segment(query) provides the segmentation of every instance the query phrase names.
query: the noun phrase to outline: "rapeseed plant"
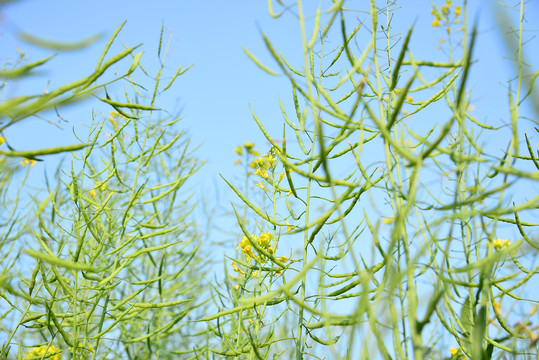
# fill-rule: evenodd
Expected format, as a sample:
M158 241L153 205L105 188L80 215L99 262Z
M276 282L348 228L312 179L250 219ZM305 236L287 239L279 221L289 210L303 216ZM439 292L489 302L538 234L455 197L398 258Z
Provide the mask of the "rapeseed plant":
M39 359L60 360L62 359L62 351L54 345L43 345L41 346L32 348L26 355L23 359L31 359L35 360Z
M27 216L18 216L18 196L13 202L6 196L14 171L2 162L0 197L8 211L0 212L3 275L0 279L1 293L14 325L0 329L6 341L0 349L0 358L8 358L9 347L53 335L70 358L219 358L262 359L351 358L438 359L447 357L447 344L458 344L448 352L452 359L532 356L539 337L532 317L538 306L519 313L522 302L534 303L526 291L539 268L533 259L538 248L533 231L538 199L532 195L523 200L516 196L515 184L535 186L539 165L528 137L521 138L522 103L532 98L533 77L524 73L522 22L517 35L518 62L509 98L508 126L498 127L472 116L470 77L478 63L472 54L478 34L467 22L467 3L447 1L432 5L433 27L444 27L444 60L419 59L411 45L412 29L398 37L393 27L394 3L372 1L356 12L343 2L334 2L310 16L303 1L282 5L282 13L276 13L268 1L271 16L295 16L301 30L300 63L293 62L266 35L262 36L278 72L245 51L262 70L290 82L290 103L279 101L285 128L277 141L253 112L254 119L271 148L263 156L249 140L233 150L244 167L243 187L226 181L238 198L231 211L235 217L233 240L224 242L236 255L227 253L222 280L209 279L211 297L202 282L208 270L200 251L212 251L188 216L192 210L182 185L199 167L174 125L180 120L158 111L156 101L162 88L163 63L145 92L134 79L142 54L129 47L107 61L105 56L117 33L110 40L90 80L65 87L81 97L103 87L95 81L108 67L131 55L134 61L122 77L144 103L133 103L126 89L125 100L99 99L111 111L91 125L86 144L22 152L1 149L1 156L20 158L26 167L37 156L74 151L72 168L58 172L61 181L50 187ZM10 121L19 121L57 104L42 96L43 103L1 104ZM28 351L25 357L61 359L63 351L51 344ZM482 136L507 130L503 152L485 145ZM33 268L14 272L22 258ZM33 247L24 250L14 239L26 239ZM457 23L463 38L452 41ZM165 58L160 35L158 56ZM512 241L499 238L509 229Z

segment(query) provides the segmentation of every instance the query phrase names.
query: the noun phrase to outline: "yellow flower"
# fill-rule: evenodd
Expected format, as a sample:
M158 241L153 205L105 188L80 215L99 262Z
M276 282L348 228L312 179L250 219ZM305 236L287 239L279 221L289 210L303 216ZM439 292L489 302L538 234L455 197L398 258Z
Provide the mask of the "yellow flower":
M261 182L260 182L255 185L259 187L263 190L265 189L265 188L263 183Z
M95 189L91 189L90 191L90 195L93 197L97 196L96 195L96 193Z
M415 100L410 96L407 96L406 101L406 102L411 103Z
M263 232L257 240L258 240L258 242L262 247L267 248L273 238L273 236L271 233L267 232Z
M286 256L282 256L276 259L279 260L280 262L284 262L283 263L288 261L288 258Z
M287 227L287 232L293 230L295 226L292 225L286 221L285 222L285 223Z
M432 25L430 26L437 27L441 26L439 22L439 18L438 20L437 16L431 24Z
M496 315L500 316L501 315L500 308L500 303L495 301L494 301L492 305L493 307L493 309Z
M274 254L274 250L275 251L272 247L268 247L267 251L269 252L267 253Z
M6 138L7 137L4 137L0 136L0 145L1 145L5 142Z
M45 358L51 360L61 360L62 357L60 349L53 345L50 346L44 345L39 347L35 347L30 351L26 354L25 359L40 358Z
M252 258L254 258L254 255L251 249L251 245L249 239L245 236L243 236L241 241L236 249L241 249L241 251L245 256L247 261L248 261Z
M255 143L245 142L244 146L247 151L252 150L255 145Z
M255 171L255 173L254 174L259 176L263 178L269 177L268 176L268 174L267 170L259 168Z
M445 5L443 5L441 9L442 9L442 13L445 15L447 15L450 11L450 10L449 6Z
M242 163L241 158L237 160L232 164L234 165L238 165Z
M390 224L393 223L394 219L394 217L386 217L382 219L382 223L386 224Z
M278 181L279 184L281 182L285 175L285 173L280 173Z
M240 156L244 155L243 154L243 150L242 146L239 146L233 151Z
M502 249L511 245L511 243L509 240L495 239L493 242L494 249L497 251L498 251Z
M266 157L267 162L268 160L269 166L270 168L274 168L276 164L277 161L278 160L270 155L269 155L267 156Z
M253 277L257 277L258 275L258 271L254 271L252 274Z
M464 356L461 349L459 348L450 348L450 353L452 358L461 359L465 358L464 357Z
M239 290L240 286L239 284L238 284L233 287L237 290Z
M458 17L461 13L461 6L459 5L460 6L456 6L454 10L455 10L455 17Z
M245 272L240 269L235 262L232 263L233 269L234 271L239 273L241 274L245 274Z
M35 165L36 161L31 159L24 158L20 163L23 167L26 167L29 163L30 167L31 167Z

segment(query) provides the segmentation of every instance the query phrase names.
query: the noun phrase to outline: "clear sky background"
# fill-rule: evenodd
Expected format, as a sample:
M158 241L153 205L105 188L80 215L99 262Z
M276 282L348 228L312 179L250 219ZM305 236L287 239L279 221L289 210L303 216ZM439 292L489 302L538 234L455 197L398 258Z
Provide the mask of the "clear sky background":
M16 58L15 48L25 50L31 62L52 54L24 43L14 37L17 28L47 39L62 41L77 41L97 33L104 33L106 37L87 49L79 52L62 53L45 66L46 72L40 77L19 85L12 93L41 92L47 87L51 89L84 76L92 71L108 38L123 21L128 20L118 39L129 47L143 42L143 64L157 66L156 50L160 29L163 23L171 44L167 63L170 70L181 64L194 66L180 78L168 103L159 105L181 110L185 118L184 126L196 144L202 144L196 155L208 162L199 175L206 186L212 187L220 172L229 177L238 171L231 164L236 159L232 149L246 141L257 142L261 152L270 148L252 119L249 103L261 120L277 138L282 131L282 119L278 103L279 94L286 102L290 95L289 81L283 77L271 77L255 66L242 50L243 45L271 67L276 68L268 54L261 37L261 32L265 33L288 59L302 64L298 22L289 14L275 20L269 16L266 1L241 0L223 1L61 1L38 1L26 0L3 6L0 14L1 56L4 60ZM502 60L507 54L491 10L500 5L495 1L470 1L470 21L479 14L479 36L475 59L479 60L473 68L471 78L474 88L472 99L477 119L490 124L497 124L508 120L507 92L504 82L514 73L508 60ZM68 122L59 130L43 121L33 119L9 129L7 135L13 147L23 149L77 142L72 134L71 127L79 129L81 123L88 123L91 117L92 101L82 106L65 110L61 114ZM416 21L416 25L410 45L417 59L433 59L446 60L444 53L435 49L444 35L444 29L430 27L433 18L429 1L400 1L393 20L394 33L404 32ZM529 3L526 28L533 31L536 27L539 12L536 0ZM312 14L318 2L305 0L306 14ZM533 57L533 43L527 46L529 57ZM51 159L47 164L38 164L37 169L43 166L56 166ZM367 15L359 12L356 19L365 19ZM121 95L122 88L118 86L115 90ZM47 120L56 121L53 113ZM440 7L444 2L434 1Z
M15 35L20 30L48 39L60 41L78 41L97 33L104 33L102 39L85 50L61 53L43 67L42 75L18 83L2 95L8 97L23 94L41 93L86 76L93 71L107 41L114 31L123 21L128 20L108 55L118 53L124 47L142 43L143 57L141 63L154 74L158 68L157 48L161 26L165 29L164 41L170 42L166 64L170 76L180 64L194 66L178 79L172 90L159 100L158 106L173 112L180 110L185 119L182 125L192 139L192 145L201 145L194 155L207 162L190 183L196 199L203 199L220 213L230 211L230 202L239 200L218 174L237 183L243 171L232 163L238 158L233 149L246 141L255 142L259 151L264 154L270 147L253 120L249 104L273 138L281 138L283 122L278 97L283 100L288 112L293 114L289 79L269 75L257 67L242 50L242 45L270 68L278 69L264 44L261 34L266 34L277 49L295 66L301 68L303 63L299 24L294 16L288 13L277 19L270 17L266 0L196 1L93 1L89 2L60 0L44 1L23 0L0 7L0 55L3 61L16 59L18 47L33 62L53 53L22 42ZM507 79L514 75L515 71L494 15L496 9L504 9L496 0L470 2L469 23L478 18L478 39L474 54L475 63L472 68L468 84L473 87L471 102L475 109L472 114L480 121L495 126L509 123ZM4 134L15 149L20 150L79 143L73 133L85 138L94 111L107 115L111 109L99 102L91 100L77 106L61 109L61 117L66 120L57 127L47 122L58 123L57 115L52 112L39 119L28 119L8 129ZM410 45L416 60L448 61L448 54L438 49L441 38L445 38L445 29L432 27L431 3L425 0L399 1L392 18L393 34L404 34L416 22ZM539 68L537 39L533 37L539 17L538 1L531 1L525 20L526 38L531 40L525 47L532 70ZM69 159L69 155L48 157L33 168L28 183L44 188L44 170L53 175L61 157ZM448 118L446 106L433 104L433 112L419 113L413 121L420 121L428 126ZM509 143L508 132L501 132L482 138L498 155ZM520 130L521 139L526 132L534 145L539 142L531 122L523 121ZM349 22L365 21L366 27L370 28L369 13L360 11L349 17ZM113 99L121 99L124 83L108 88ZM318 1L304 1L305 15L314 15ZM395 59L401 47L399 43L391 55ZM322 1L322 9L328 9L330 1ZM516 25L517 11L509 11ZM523 108L523 114L532 116L528 108ZM440 7L446 2L437 0L435 4ZM363 10L369 10L366 1ZM234 226L226 220L225 226ZM369 34L365 28L363 38Z

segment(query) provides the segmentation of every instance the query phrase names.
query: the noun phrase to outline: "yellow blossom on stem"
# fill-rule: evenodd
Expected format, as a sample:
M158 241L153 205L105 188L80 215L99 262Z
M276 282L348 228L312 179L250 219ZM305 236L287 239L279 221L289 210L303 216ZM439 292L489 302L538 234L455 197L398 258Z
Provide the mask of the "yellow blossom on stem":
M0 136L0 144L1 146L4 142L5 144L6 137Z
M494 312L496 313L496 315L500 316L501 314L500 307L500 303L495 301L492 304Z
M234 271L239 273L241 274L245 274L245 272L240 269L235 262L232 263L233 269Z
M457 6L456 6L454 10L455 12L455 17L458 17L461 13L461 6L459 5Z
M36 161L31 159L24 158L20 163L23 167L26 167L29 163L30 167L31 167L35 165Z
M263 178L264 178L268 177L268 173L267 170L259 168L254 172L254 174L259 176Z
M450 353L453 357L454 356L460 353L461 352L460 348L450 348Z
M263 190L265 189L264 184L261 182L257 183L256 186L257 186Z
M280 173L278 180L278 184L279 183L281 182L285 175L285 173Z
M382 219L382 223L386 224L390 224L393 223L394 219L394 217L386 217Z
M90 195L93 197L96 197L96 193L95 189L91 189L90 191Z
M288 261L288 258L286 256L282 256L276 259L279 260L280 262L284 262L283 263Z
M442 13L445 15L447 15L450 11L450 10L449 6L445 5L443 5L441 9L442 9Z
M236 249L241 249L241 251L245 256L248 262L251 258L254 258L254 255L251 249L251 246L249 240L246 236L243 236L241 241Z
M46 358L50 360L61 360L62 357L60 349L53 345L48 346L44 345L39 347L35 347L30 351L26 354L25 359L40 358Z
M493 239L492 245L493 245L495 250L498 251L502 249L511 245L511 243L509 240L495 239L494 241ZM490 245L490 241L488 244Z
M233 151L240 156L244 155L243 154L243 150L242 146L239 146Z
M262 247L266 248L268 247L270 243L273 238L273 236L271 233L267 232L263 232L257 240L259 241L257 241Z
M295 226L291 225L289 222L285 221L285 223L287 227L287 232L293 230Z
M274 168L276 164L277 160L276 158L270 155L269 154L266 158L266 159L269 164L270 168Z
M436 27L437 27L441 26L438 18L436 17L431 24L431 26Z
M258 275L258 271L254 271L252 274L253 277L257 277Z

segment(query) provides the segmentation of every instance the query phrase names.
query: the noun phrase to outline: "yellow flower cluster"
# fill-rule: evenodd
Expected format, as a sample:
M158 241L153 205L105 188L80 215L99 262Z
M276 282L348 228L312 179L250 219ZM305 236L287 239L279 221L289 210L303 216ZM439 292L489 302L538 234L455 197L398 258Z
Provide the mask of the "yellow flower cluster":
M116 111L111 111L109 112L110 116L108 117L109 123L110 121L114 128L116 128L118 124L118 118L125 119L125 116L122 115Z
M452 360L453 359L463 359L464 357L464 353L463 355L461 348L460 350L460 346L459 348L450 348L450 352Z
M441 6L441 10L435 7L432 8L431 14L435 16L435 18L430 26L437 27L441 26L440 22L441 20L447 23L449 26L450 21L449 16L452 11L451 6L453 5L453 1L449 0L446 0L445 4ZM454 18L453 23L457 24L460 22L457 18L461 15L462 7L459 5L453 8ZM449 27L448 25L448 31Z
M492 245L493 245L495 250L498 251L511 245L511 243L509 240L495 239L494 241L493 239ZM489 243L488 241L488 245L491 245L490 241Z
M244 153L244 148L246 153L254 157L261 155L258 151L254 150L255 143L247 142L245 142L243 146L241 145L237 146L234 151L240 158L234 162L234 166L242 163L242 161L241 157Z
M272 238L273 240L273 235L268 232L263 232L258 237L253 234L252 236L255 241L264 249L270 253L273 253L273 249L270 246ZM242 250L241 251L245 256L247 261L250 261L251 258L258 259L252 250L251 244L249 240L246 236L243 236L237 248ZM266 260L262 255L260 260Z
M24 167L26 167L26 165L30 165L30 167L34 166L36 162L35 160L25 158L19 163Z
M274 168L277 162L277 159L270 154L266 154L266 155L260 157L254 160L255 165L256 167L269 170Z
M46 358L50 360L61 360L62 356L61 353L62 353L60 349L53 345L49 346L44 345L39 347L35 347L30 351L26 355L24 359L37 359Z
M251 243L247 237L243 236L237 248L242 250L241 251L245 256L248 262L252 259L259 263L265 263L267 260L265 255L261 254L255 255ZM275 254L275 249L271 246L271 242L274 238L272 234L268 232L263 232L258 237L253 234L252 237L257 244L270 254L273 255ZM246 272L241 269L236 262L232 262L233 271L234 271L240 274L246 274ZM285 264L287 261L295 262L295 260L292 260L285 256L282 256L275 259ZM251 277L258 277L258 270L251 273ZM237 284L234 288L237 290L241 287ZM281 274L281 271L276 271L275 275ZM287 226L290 226L290 230L293 226L287 223Z

